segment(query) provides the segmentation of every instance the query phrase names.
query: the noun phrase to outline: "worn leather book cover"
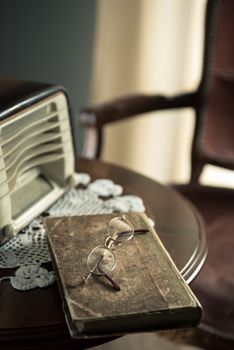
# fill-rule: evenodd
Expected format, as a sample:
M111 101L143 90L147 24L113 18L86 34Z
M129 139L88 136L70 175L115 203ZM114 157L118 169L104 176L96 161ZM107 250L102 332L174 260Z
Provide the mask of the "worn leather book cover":
M132 223L134 229L147 229L148 232L135 234L131 240L111 247L116 259L116 267L110 276L121 289L117 291L106 277L92 274L84 284L84 276L88 275L87 259L91 251L97 246L103 245L107 237L107 225L116 215L112 214L51 218L45 220L48 241L52 256L52 261L56 272L67 323L72 337L79 338L117 335L135 332L143 332L164 329L194 326L199 323L201 316L201 306L181 276L169 255L160 240L155 230L144 213L128 213L125 218Z

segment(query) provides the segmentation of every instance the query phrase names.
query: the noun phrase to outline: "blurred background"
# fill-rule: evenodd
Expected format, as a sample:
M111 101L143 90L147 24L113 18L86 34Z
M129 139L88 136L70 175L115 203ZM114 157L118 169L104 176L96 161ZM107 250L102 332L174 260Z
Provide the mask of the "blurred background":
M1 44L0 67L0 76L29 80L41 81L64 85L68 92L73 112L73 125L76 136L75 142L77 152L82 151L83 133L78 124L79 110L84 106L104 102L115 97L138 92L171 95L193 90L199 83L203 50L203 25L206 0L46 0L35 1L29 0L2 0L0 15L0 36ZM173 182L187 182L190 173L189 158L194 121L193 111L189 109L174 111L155 112L122 122L118 122L107 127L105 131L105 145L102 159L106 161L127 167L164 183ZM105 345L102 349L138 348L155 349L159 340L153 334L124 337L110 344ZM205 168L201 179L203 183L217 184L234 188L233 172L226 170L219 170L210 166Z
M182 0L170 1L156 0L147 0L107 1L100 0L98 4L95 45L95 54L91 90L92 101L99 102L118 95L136 92L156 93L173 95L179 92L192 90L198 83L202 54L202 25L205 1L201 0L190 1ZM155 112L125 122L121 122L106 128L106 144L103 159L123 165L164 182L178 180L183 180L187 178L189 170L185 164L184 158L190 146L193 118L192 111L188 110Z
M97 6L94 56L91 83L91 102L102 102L114 97L134 92L158 93L168 95L194 90L198 85L201 73L201 66L203 55L203 25L206 0L178 0L172 1L166 0L99 0ZM191 109L154 112L127 121L115 123L105 129L105 147L102 157L103 159L129 168L163 182L187 182L190 172L189 155L194 124L194 115ZM208 165L202 175L201 182L233 187L233 172L220 170Z
M0 25L1 53L0 58L0 76L5 77L13 77L21 79L51 82L64 85L68 91L73 111L73 126L76 132L76 148L78 152L82 149L83 136L78 124L78 115L80 108L87 105L106 101L111 98L135 92L173 94L193 90L198 84L201 72L203 37L203 25L206 0L96 0L49 0L34 1L26 0L17 1L11 0L1 0ZM163 182L184 182L188 180L190 170L188 161L193 127L193 112L187 109L177 111L149 113L146 119L142 116L106 127L105 134L105 146L102 159L124 166ZM202 177L203 182L211 182L234 187L232 174L228 171L220 173L208 166Z

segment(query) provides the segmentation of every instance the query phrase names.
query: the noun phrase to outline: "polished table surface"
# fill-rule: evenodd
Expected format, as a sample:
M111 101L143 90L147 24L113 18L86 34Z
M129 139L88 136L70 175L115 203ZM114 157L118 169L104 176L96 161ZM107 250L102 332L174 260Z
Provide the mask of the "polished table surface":
M98 161L80 159L77 163L77 171L90 173L92 181L98 178L107 178L122 186L125 194L137 195L143 199L147 214L155 221L155 227L158 234L184 278L188 283L192 281L198 273L204 261L206 254L206 242L203 224L196 210L172 188L160 184L146 177L123 168ZM44 289L36 289L25 292L16 291L7 283L1 283L0 288L0 349L22 349L28 347L36 349L71 349L86 348L103 343L104 339L94 340L83 340L75 341L71 339L66 326L57 284ZM0 277L9 274L9 270L0 270Z

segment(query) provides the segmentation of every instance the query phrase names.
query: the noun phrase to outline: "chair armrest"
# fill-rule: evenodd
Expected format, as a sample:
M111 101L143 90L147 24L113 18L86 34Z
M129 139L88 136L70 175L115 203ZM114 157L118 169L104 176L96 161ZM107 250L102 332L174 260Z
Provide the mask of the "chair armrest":
M148 112L167 109L171 109L189 107L196 107L198 99L196 91L193 93L184 94L171 97L167 97L160 95L142 95L144 94L131 95L124 97L112 100L107 103L96 105L97 106L83 108L80 113L80 125L84 127L95 127L99 129L105 124L120 120L129 117Z

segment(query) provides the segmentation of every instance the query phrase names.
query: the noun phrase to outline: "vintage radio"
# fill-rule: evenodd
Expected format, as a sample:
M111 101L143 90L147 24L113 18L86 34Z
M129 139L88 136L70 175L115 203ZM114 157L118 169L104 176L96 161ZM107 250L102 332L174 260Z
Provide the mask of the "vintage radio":
M39 83L24 82L6 79L0 81L0 245L14 236L24 227L53 203L73 185L74 165L74 155L70 121L69 105L66 93L62 87Z

